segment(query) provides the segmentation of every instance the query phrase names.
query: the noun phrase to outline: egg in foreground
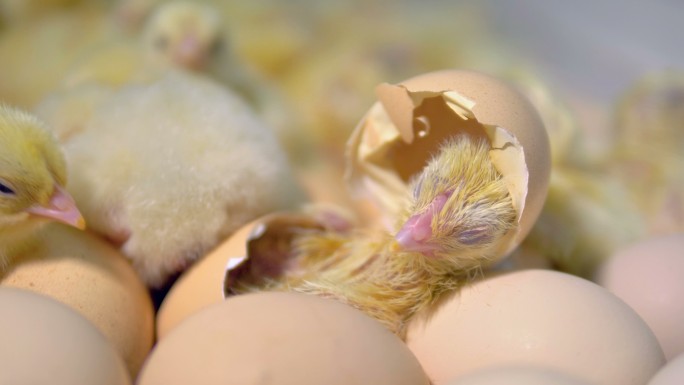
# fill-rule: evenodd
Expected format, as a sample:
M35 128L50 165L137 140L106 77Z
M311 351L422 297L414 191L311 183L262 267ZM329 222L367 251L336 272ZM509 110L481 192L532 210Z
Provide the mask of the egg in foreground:
M249 385L263 384L332 385L366 384L383 385L429 385L428 380L419 363L403 342L379 323L353 308L334 300L293 293L269 292L234 296L221 303L213 305L187 318L158 343L145 364L139 378L139 385L165 384L170 385L179 384L216 385L229 383Z
M0 280L0 287L10 287L28 290L53 298L77 311L96 326L108 339L124 359L133 378L137 374L153 343L154 311L149 294L130 264L124 257L105 241L91 234L60 224L48 224L42 233L36 249L18 259Z
M0 384L104 385L131 385L129 375L122 359L98 329L74 310L48 297L20 289L1 287L0 292L0 306L3 310L0 321Z
M533 365L559 371L596 385L643 385L665 362L664 354L655 336L645 323L629 306L601 287L589 281L564 273L547 270L524 270L488 277L465 286L459 293L447 299L428 317L410 325L406 342L417 357L435 385L442 385L448 379L474 371L501 365Z

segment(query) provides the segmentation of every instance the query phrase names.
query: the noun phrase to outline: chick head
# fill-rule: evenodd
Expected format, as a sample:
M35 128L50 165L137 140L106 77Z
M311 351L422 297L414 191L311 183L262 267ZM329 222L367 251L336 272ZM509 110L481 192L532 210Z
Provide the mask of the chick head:
M411 182L412 198L403 223L395 238L400 250L418 252L427 256L451 259L472 256L479 258L486 257L486 250L497 245L498 241L517 225L516 212L512 204L508 189L499 173L491 163L489 155L490 145L485 139L476 140L464 135L459 135L443 144L438 154L431 159L421 173Z
M154 11L144 29L143 40L145 50L153 60L164 65L183 68L194 71L204 70L212 59L221 50L224 43L221 21L215 9L207 4L185 1L174 1L162 5Z
M56 220L82 228L85 223L73 200L63 188L66 182L67 175L65 159L55 139L39 120L23 111L0 105L0 219L0 225L31 219L47 219Z

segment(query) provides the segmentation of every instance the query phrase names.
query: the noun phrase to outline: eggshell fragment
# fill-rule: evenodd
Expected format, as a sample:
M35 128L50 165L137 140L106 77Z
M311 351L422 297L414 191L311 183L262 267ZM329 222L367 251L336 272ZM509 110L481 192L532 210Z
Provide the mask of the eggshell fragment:
M428 380L419 363L401 340L370 317L338 301L296 293L264 292L235 296L205 309L186 319L158 343L142 370L138 385L162 384L171 385L178 384L217 385L221 384L326 385L370 384L379 385L429 385Z
M157 339L163 338L180 322L189 316L206 307L224 301L224 282L226 265L231 258L245 256L247 240L254 227L263 218L261 218L242 227L210 253L198 261L177 280L165 297L157 313L156 322Z
M35 250L20 258L15 263L0 280L0 286L25 289L51 297L73 308L96 326L107 337L123 358L132 376L136 375L153 343L153 319L154 309L148 292L127 260L106 242L88 233L60 224L55 223L47 225Z
M643 240L624 247L604 263L597 276L596 281L627 303L643 318L656 335L668 359L684 352L684 234L672 234Z
M407 80L396 85L382 84L376 90L379 99L366 114L350 138L347 150L347 178L353 191L363 197L377 201L384 214L386 223L392 223L403 202L409 180L424 167L429 158L446 138L458 134L465 134L488 139L492 147L490 154L493 163L508 185L520 226L506 237L500 246L499 254L502 258L513 250L527 234L541 211L547 191L550 172L550 155L549 140L541 119L530 101L512 86L501 80L478 72L454 70L427 73Z
M653 333L644 322L630 307L606 290L587 280L564 273L547 270L525 270L492 276L466 286L458 293L442 302L433 313L409 326L407 344L416 355L435 385L445 384L446 380L477 370L501 365L533 365L563 372L596 385L643 385L665 362L663 353Z
M514 366L510 367L497 367L478 371L461 376L446 382L445 385L591 385L590 383L582 381L560 372L553 370L531 366Z
M673 358L660 370L656 374L648 383L648 385L679 385L684 384L684 354L681 354Z
M164 299L157 315L157 337L162 338L183 320L189 316L210 305L223 301L225 297L226 285L234 272L262 275L258 271L247 271L252 267L250 257L263 251L272 256L281 252L285 254L294 231L308 227L322 228L311 215L291 212L276 212L257 219L243 226L217 248L195 264L178 279ZM273 261L276 267L279 262Z
M24 290L14 288L2 287L0 291L0 307L3 313L0 322L0 384L105 385L126 385L131 383L127 370L120 356L95 326L72 309L48 297Z

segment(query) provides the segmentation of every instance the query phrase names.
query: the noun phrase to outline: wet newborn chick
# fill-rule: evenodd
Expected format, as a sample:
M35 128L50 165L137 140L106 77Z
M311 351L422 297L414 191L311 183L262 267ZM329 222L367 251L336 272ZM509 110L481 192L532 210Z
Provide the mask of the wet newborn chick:
M84 221L73 200L63 187L66 182L66 164L60 148L50 132L44 128L43 123L34 117L20 110L0 105L0 273L4 270L12 258L28 248L32 243L32 236L41 224L54 220L69 224L83 229Z
M517 226L516 215L508 190L501 176L490 161L488 142L461 135L447 141L412 183L413 195L394 235L382 232L349 233L319 232L305 234L294 240L296 269L261 285L268 290L288 290L335 298L369 314L403 338L409 320L415 315L430 306L444 293L455 289L462 285L468 276L498 256L494 254L499 241ZM254 290L249 283L238 283L235 291Z

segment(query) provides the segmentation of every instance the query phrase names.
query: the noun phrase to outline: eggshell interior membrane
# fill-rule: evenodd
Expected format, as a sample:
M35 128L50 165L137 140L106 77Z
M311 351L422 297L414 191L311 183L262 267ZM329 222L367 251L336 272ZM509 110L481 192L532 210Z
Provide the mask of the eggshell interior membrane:
M347 149L347 180L353 192L376 201L382 210L385 224L391 224L403 205L411 178L422 170L431 156L435 154L446 139L454 135L463 134L489 139L491 160L508 185L514 207L517 211L520 226L502 240L499 256L503 257L515 248L527 234L541 211L547 192L551 168L549 139L541 119L530 101L512 86L497 78L477 72L458 70L446 70L420 75L395 85L382 84L377 87L378 101L370 109L350 137Z

